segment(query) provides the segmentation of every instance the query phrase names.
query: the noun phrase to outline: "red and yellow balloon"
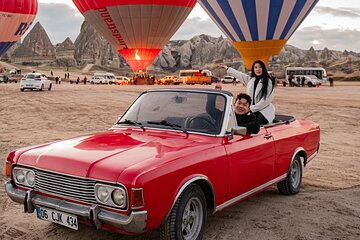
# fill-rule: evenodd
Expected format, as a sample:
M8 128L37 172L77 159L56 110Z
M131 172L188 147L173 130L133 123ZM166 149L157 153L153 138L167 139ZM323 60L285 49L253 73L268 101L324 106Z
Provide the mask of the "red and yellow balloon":
M38 8L38 4L37 0L0 0L0 56L8 50L12 45L16 43L27 30L32 23L37 13Z
M145 69L148 65L152 63L163 47L170 39L184 21L196 4L196 0L106 0L73 0L74 3L85 18L101 35L107 39L118 52L123 56L134 71Z

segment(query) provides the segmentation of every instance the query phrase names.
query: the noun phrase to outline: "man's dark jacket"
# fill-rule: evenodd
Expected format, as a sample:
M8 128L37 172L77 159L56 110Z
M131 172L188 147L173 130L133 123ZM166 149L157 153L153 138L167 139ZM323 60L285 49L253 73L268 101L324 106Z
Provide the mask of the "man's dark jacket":
M247 113L249 114L241 115L236 114L236 117L238 126L245 127L246 127L247 131L247 134L256 134L258 133L260 129L260 125L257 123L255 115L251 114L253 113Z

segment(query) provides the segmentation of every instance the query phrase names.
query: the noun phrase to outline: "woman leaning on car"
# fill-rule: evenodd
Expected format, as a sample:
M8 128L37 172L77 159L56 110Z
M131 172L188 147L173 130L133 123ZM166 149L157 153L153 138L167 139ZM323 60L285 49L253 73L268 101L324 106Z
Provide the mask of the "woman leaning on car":
M274 88L275 82L269 75L266 68L265 64L260 60L258 60L253 63L251 71L251 76L244 73L236 70L221 63L219 66L226 69L227 73L239 79L244 83L247 88L247 94L251 96L253 100L250 108L252 113L256 116L257 120L260 125L264 125L270 123L274 120L275 116L275 108L272 103L271 103L274 97Z

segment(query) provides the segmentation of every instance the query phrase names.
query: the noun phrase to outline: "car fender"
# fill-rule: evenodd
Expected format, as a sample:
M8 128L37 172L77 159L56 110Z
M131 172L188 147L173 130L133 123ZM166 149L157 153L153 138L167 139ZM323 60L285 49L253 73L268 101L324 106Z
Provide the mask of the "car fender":
M185 189L191 184L197 182L203 182L207 183L208 187L210 188L212 199L208 199L212 201L212 206L207 206L210 207L212 211L214 211L216 202L216 197L214 189L210 179L203 175L199 174L194 174L190 176L189 176L181 181L181 182L176 190L176 194L173 198L172 204L164 220L168 217L172 210L176 202Z

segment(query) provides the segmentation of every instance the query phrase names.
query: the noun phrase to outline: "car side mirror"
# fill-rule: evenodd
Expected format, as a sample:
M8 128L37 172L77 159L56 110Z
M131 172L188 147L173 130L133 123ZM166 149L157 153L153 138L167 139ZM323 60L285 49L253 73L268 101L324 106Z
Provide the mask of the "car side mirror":
M237 126L232 128L231 129L229 136L228 134L228 139L231 140L232 140L234 135L239 135L243 136L247 134L247 130L246 127Z

